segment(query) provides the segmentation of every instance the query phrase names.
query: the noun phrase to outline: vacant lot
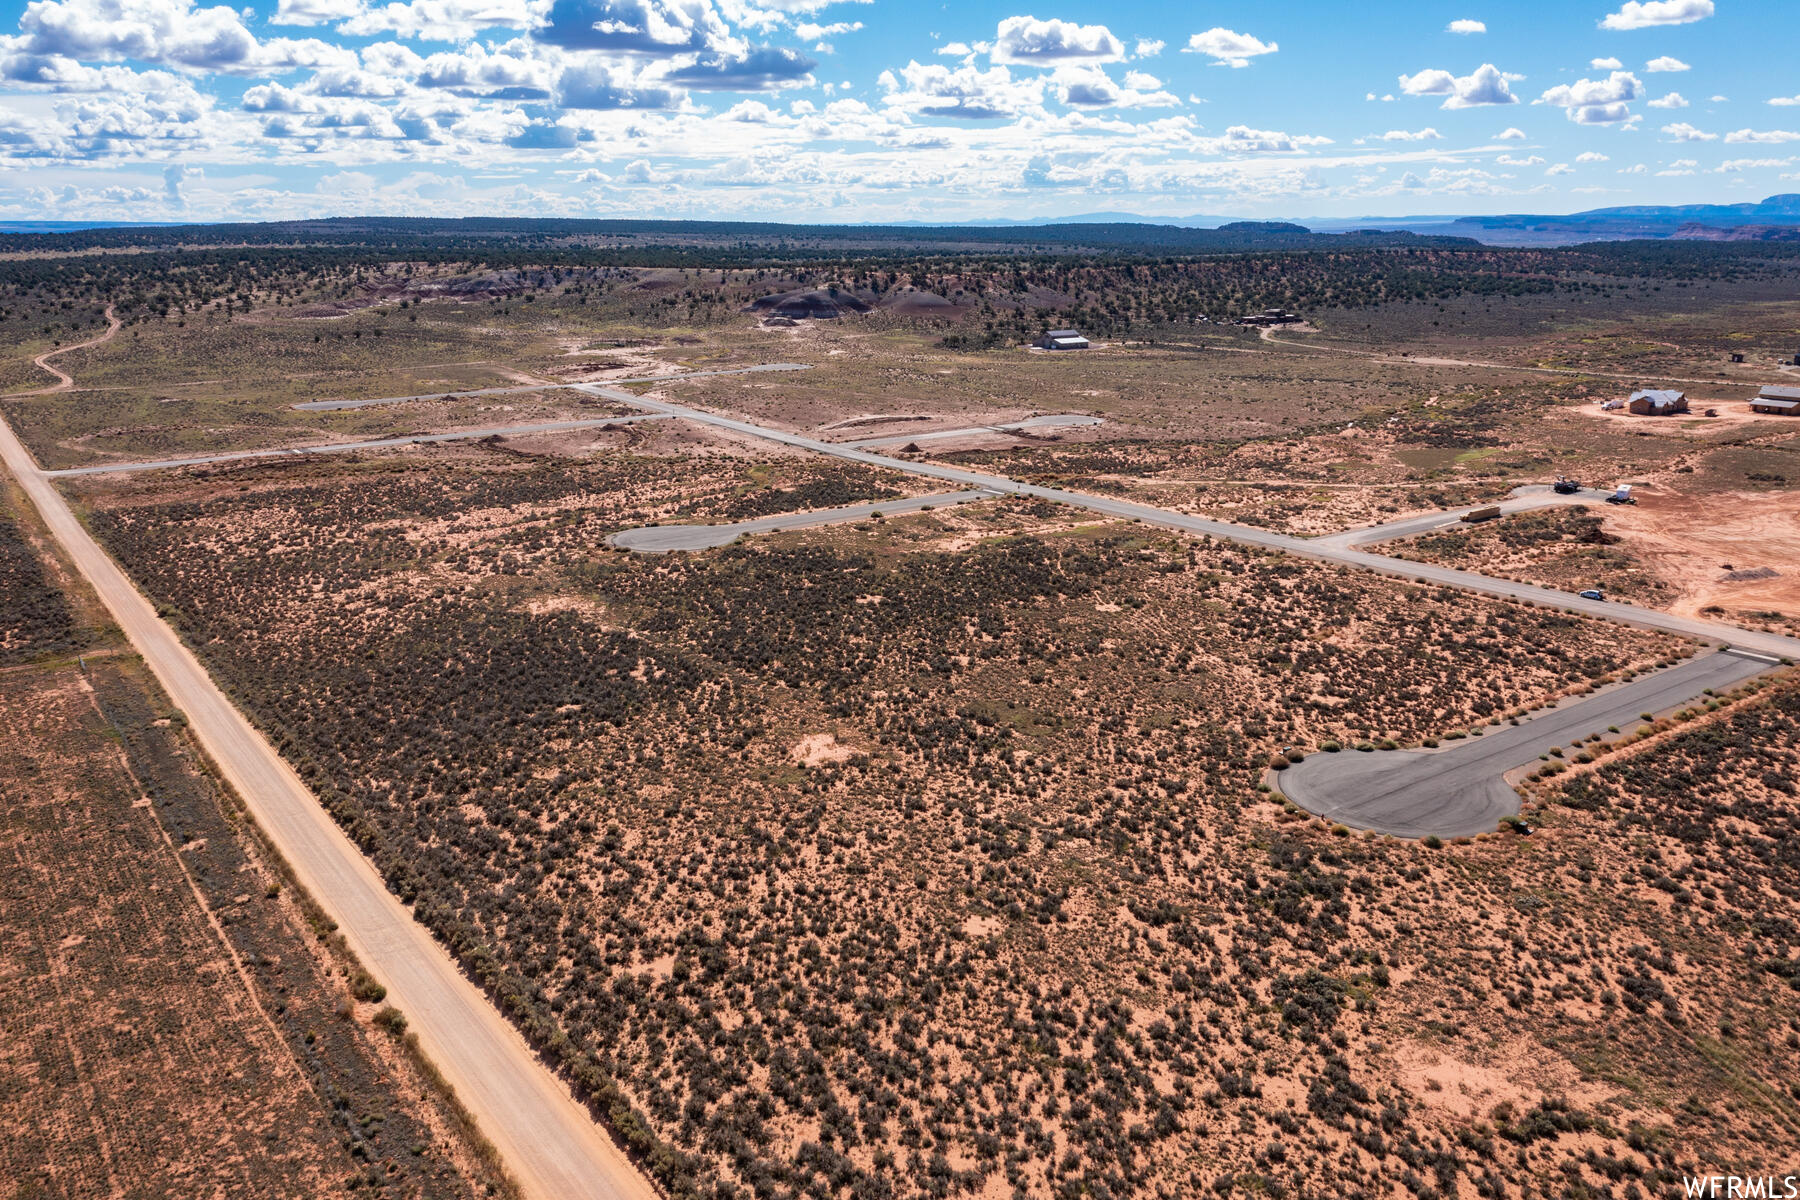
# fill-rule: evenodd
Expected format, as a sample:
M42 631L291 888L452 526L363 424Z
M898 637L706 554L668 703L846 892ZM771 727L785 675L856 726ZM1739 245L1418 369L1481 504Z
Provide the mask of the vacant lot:
M1111 525L1080 525L1056 506L996 503L659 559L604 552L601 539L686 482L723 498L706 464L598 458L582 463L494 462L447 450L427 461L308 466L250 488L142 479L89 494L96 526L386 871L532 1036L597 1093L676 1190L765 1187L821 1196L897 1183L895 1194L1002 1188L1030 1195L1293 1186L1328 1169L1353 1193L1384 1194L1408 1179L1505 1195L1735 1160L1755 1147L1750 1123L1722 1120L1702 1138L1672 1138L1679 1095L1724 1108L1776 1069L1749 1063L1750 1079L1704 1071L1695 1057L1715 999L1667 978L1678 1009L1620 1007L1646 969L1631 947L1662 944L1655 906L1610 891L1619 847L1572 832L1445 849L1345 838L1285 814L1256 790L1262 767L1282 747L1442 736L1679 651L1671 639ZM1685 1047L1624 1077L1599 1058L1613 1037ZM1703 960L1741 978L1721 947Z
M8 1032L0 1059L0 1170L11 1196L322 1195L350 1190L395 1197L470 1197L492 1178L394 1035L371 1026L377 992L354 987L325 941L329 932L296 903L235 809L201 768L178 720L158 705L135 658L98 659L85 674L71 668L15 669L0 689L0 840L6 850L0 897L7 932L0 948L0 1017Z
M23 662L42 656L66 652L79 648L88 640L68 602L48 572L47 565L10 510L3 484L0 480L0 595L6 598L0 610L0 666Z
M1386 552L1414 561L1436 563L1573 591L1597 587L1618 597L1663 608L1673 587L1642 570L1619 548L1622 538L1606 530L1603 514L1586 506L1569 506L1515 514L1494 521L1420 535L1385 547Z

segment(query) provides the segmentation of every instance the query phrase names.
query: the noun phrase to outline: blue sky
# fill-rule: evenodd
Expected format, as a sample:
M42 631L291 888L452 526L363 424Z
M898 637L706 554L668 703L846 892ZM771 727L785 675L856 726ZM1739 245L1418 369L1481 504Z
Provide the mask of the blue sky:
M1054 216L1098 211L1286 217L1569 210L1628 203L1734 202L1800 190L1800 6L1789 0L1388 0L1359 4L1304 0L1277 5L1144 2L905 4L876 0L264 0L237 9L191 0L8 0L0 27L0 217L47 219L259 219L350 214L701 217L818 221Z

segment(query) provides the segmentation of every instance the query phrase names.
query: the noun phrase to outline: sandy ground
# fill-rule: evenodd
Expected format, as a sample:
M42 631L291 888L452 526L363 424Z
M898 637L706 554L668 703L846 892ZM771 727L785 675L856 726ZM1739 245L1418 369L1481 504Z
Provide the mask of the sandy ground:
M1713 433L1719 429L1761 424L1770 426L1769 432L1776 432L1787 425L1800 430L1800 418L1775 416L1753 413L1748 402L1691 402L1695 407L1691 413L1664 417L1631 414L1624 409L1607 411L1592 403L1580 405L1569 410L1593 419L1631 425L1668 435L1701 435ZM1709 409L1719 414L1713 418L1703 415Z
M1800 612L1800 511L1789 494L1732 492L1696 497L1660 492L1638 492L1638 504L1608 510L1607 529L1625 538L1627 551L1681 589L1669 611L1691 617L1710 604L1735 609ZM1727 573L1769 568L1779 573L1772 579L1726 580Z

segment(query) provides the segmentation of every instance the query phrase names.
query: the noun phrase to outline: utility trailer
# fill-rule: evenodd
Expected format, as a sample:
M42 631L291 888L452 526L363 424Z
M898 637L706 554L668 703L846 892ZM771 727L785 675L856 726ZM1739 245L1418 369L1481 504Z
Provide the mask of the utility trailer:
M1473 524L1497 519L1502 516L1502 509L1498 504L1470 510L1461 517L1461 522Z

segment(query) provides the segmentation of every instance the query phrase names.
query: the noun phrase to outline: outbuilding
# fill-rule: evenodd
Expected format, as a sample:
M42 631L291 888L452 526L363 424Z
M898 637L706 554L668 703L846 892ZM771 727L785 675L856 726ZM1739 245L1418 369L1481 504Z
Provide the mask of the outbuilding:
M1762 388L1760 393L1751 403L1751 410L1756 413L1770 415L1800 415L1800 387L1775 385L1769 385Z
M1076 330L1054 330L1044 333L1034 344L1039 348L1047 350L1082 350L1090 347L1089 341Z
M1669 389L1649 389L1634 392L1627 405L1628 411L1635 415L1666 416L1689 412L1687 398L1681 391Z

